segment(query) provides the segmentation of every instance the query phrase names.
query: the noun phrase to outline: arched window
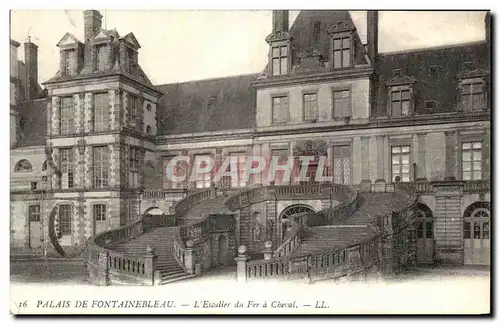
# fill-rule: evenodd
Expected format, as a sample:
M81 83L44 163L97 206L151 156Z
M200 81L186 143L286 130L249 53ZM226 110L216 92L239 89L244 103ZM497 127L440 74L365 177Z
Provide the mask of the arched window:
M32 166L30 162L28 160L24 159L22 160L20 160L15 166L14 172L32 172Z
M150 125L148 125L146 129L146 133L149 135L153 134L152 133L152 129Z
M42 166L42 172L48 171L47 170L47 161L45 161Z
M261 223L260 222L260 213L256 212L252 214L252 239L254 242L258 242L262 240L263 234L263 227Z

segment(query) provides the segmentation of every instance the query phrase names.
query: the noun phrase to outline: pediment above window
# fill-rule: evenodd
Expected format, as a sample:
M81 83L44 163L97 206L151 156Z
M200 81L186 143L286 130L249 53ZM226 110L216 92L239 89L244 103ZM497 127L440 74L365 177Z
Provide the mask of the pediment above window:
M327 29L327 33L331 36L332 36L332 34L348 32L353 32L355 28L355 26L349 21L340 21L335 24L331 26Z
M268 44L279 41L291 41L292 39L292 37L290 33L286 31L284 31L278 30L268 35L265 40Z
M299 53L297 56L298 60L298 64L294 65L293 72L298 73L304 72L319 71L326 69L322 54L317 50L313 48L311 48Z
M483 69L474 68L470 68L468 69L463 71L458 74L457 77L459 79L480 78L483 78L487 76L489 74L487 70Z
M413 76L407 75L403 73L398 69L399 70L394 70L393 75L393 77L385 84L388 86L406 85L410 86L416 82L417 80Z
M69 33L66 33L63 37L57 44L56 46L61 47L74 47L78 46L81 42L73 35Z
M119 38L119 34L118 33L115 29L111 30L107 30L100 28L102 29L97 30L90 38L92 43L95 43L106 42L109 40L114 40Z
M124 41L131 45L134 49L138 49L141 48L141 47L138 41L134 35L133 33L130 33L128 34L122 38Z

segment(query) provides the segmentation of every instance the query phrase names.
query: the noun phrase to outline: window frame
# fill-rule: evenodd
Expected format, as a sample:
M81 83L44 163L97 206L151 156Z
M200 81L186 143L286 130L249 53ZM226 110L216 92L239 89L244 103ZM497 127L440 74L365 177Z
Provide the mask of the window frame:
M63 70L64 75L69 76L75 75L77 71L76 72L77 58L77 52L76 48L68 48L63 50L64 60L64 72Z
M30 204L28 207L28 221L31 222L40 222L41 220L41 209L40 204Z
M413 87L409 85L394 85L389 87L388 95L387 112L388 116L392 118L403 118L415 115L414 114L414 96ZM397 116L393 116L393 105L392 107L393 102L399 102L400 107L401 111L401 115ZM403 112L403 102L408 101L408 115L403 115L402 110ZM393 100L392 94L395 92L399 92L400 96L399 100ZM403 92L407 91L409 92L409 100L403 100Z
M353 178L352 180L353 173L352 168L353 170L352 164L353 154L352 143L334 143L331 147L331 162L332 160L331 166L332 180L335 184L335 169L336 171L335 165L335 161L337 160L344 159L349 161L349 172L348 176L349 178L347 182L345 176L344 169L342 169L342 176L343 184L349 185L352 184ZM335 155L335 148L343 148L348 146L349 150L349 155L344 157Z
M391 183L396 183L395 177L400 176L401 178L400 183L408 183L413 181L412 170L412 148L411 144L405 143L392 143L389 145L390 161L390 167ZM402 156L408 155L408 181L403 181L403 176L404 172L402 170L403 163L402 162ZM398 174L395 174L393 170L394 165L400 165L400 170ZM393 162L393 158L395 155L399 157L399 164L394 164ZM393 148L400 147L400 152L393 152ZM408 152L402 152L402 147L408 147Z
M93 188L98 189L107 189L109 186L109 150L108 146L102 146L92 146L92 156L93 178L92 185L93 183ZM99 150L103 150L99 161L96 160L96 152ZM98 180L97 170L101 171L100 172ZM103 156L107 157L107 159L103 159ZM100 185L97 184L100 182Z
M58 209L59 228L61 235L72 235L73 209L73 205L71 204L62 204L58 206L59 211ZM64 211L66 213L62 214L61 212L63 208L64 207L69 209ZM62 215L63 216L68 217L67 219L63 219Z
M282 93L278 94L273 94L271 97L271 124L274 125L281 125L286 124L290 122L290 98L288 93ZM286 98L287 102L287 116L286 121L275 121L275 107L274 103L277 98L281 99ZM280 107L284 106L280 103Z
M92 205L93 218L95 222L104 222L107 220L107 216L106 214L107 210L106 206L107 207L105 203L97 203Z
M334 69L343 69L352 68L354 65L354 48L353 44L354 38L352 32L341 32L337 33L335 32L331 38L331 67ZM339 67L335 67L335 52L339 51L341 55L341 63ZM349 64L344 67L344 53L345 49L349 51L348 58L349 56ZM341 46L340 50L335 48L335 40L340 40ZM344 47L344 40L349 38L349 47Z
M108 62L105 60L109 60L109 48L108 44L104 43L96 43L95 45L94 43L95 53L95 62L94 71L99 72L106 71L108 68ZM104 58L103 56L104 61L102 63L100 60L100 50L103 49L107 50L108 54Z
M331 115L332 113L332 120L337 120L347 118L352 118L353 114L353 101L352 90L352 86L349 86L345 87L333 87L331 92L332 106ZM347 91L349 92L349 96L348 100L349 104L349 115L347 116L336 116L335 113L335 93L338 92L344 92L342 91Z
M474 112L485 111L487 106L487 100L486 91L487 93L486 84L484 78L467 78L460 80L459 89L459 101L460 111L465 112L470 112L468 113ZM480 94L482 102L482 107L476 109L474 106L474 95ZM469 103L469 109L466 109L463 103L464 103L463 99L464 95L470 96ZM481 91L479 92L474 92L474 85L479 83ZM465 93L465 87L467 87L471 90L469 92Z
M274 43L270 47L270 64L269 62L270 68L270 74L272 77L276 77L289 74L291 65L290 62L291 55L290 54L291 48L289 44L281 42ZM278 60L279 73L275 74L274 61ZM286 70L287 71L283 72L283 60L287 60L285 66ZM284 47L286 49L286 53L284 56L281 52ZM278 48L278 55L275 55L274 50Z
M302 92L302 117L303 121L308 122L314 122L318 121L319 117L318 92L318 90L306 90ZM312 96L313 94L315 98L314 102L313 113L311 118L307 118L306 108L306 103L312 101L306 101L306 96Z
M200 189L209 188L211 187L211 183L213 180L213 169L212 172L199 174L196 174L195 181L195 188ZM193 158L193 164L191 168L191 175L195 170L196 167L197 169L197 157L200 156L208 156L212 159L213 159L213 155L208 153L198 153L200 154L195 154ZM201 186L198 185L200 184Z
M460 175L462 180L467 181L475 181L484 179L484 162L485 152L484 141L481 139L470 139L466 140L462 140L460 144L460 163L461 169ZM464 161L464 153L470 152L471 156L470 157L470 161ZM480 160L474 160L474 153L479 151L481 158L480 156ZM469 162L470 166L470 170L466 171L464 169L464 164ZM470 179L464 179L464 172L470 172ZM479 162L480 170L475 170L474 167L475 162ZM474 143L480 143L481 148L474 148ZM479 178L476 178L474 174L477 171L481 172ZM464 149L464 144L470 144L471 148L469 149Z
M74 178L75 174L75 162L74 155L75 157L74 151L72 147L63 147L59 149L59 164L61 172L61 189L70 189L75 187ZM63 183L63 179L65 175L66 177L64 180L67 180L67 182ZM67 151L67 157L64 156ZM66 161L63 163L64 159Z
M60 98L59 113L59 135L71 135L76 133L75 116L75 104L73 96L64 96ZM69 105L64 104L69 101Z

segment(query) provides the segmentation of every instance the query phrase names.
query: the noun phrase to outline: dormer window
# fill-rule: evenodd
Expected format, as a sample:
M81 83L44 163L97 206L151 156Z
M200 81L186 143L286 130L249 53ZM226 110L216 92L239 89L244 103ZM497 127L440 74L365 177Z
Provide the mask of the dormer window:
M283 75L288 73L288 46L277 46L272 48L272 72L273 76L279 75Z
M351 66L351 36L344 37L334 38L333 43L333 63L334 68L345 68Z
M131 73L134 71L135 62L134 61L134 50L131 48L127 48L127 58L128 56L127 65L127 70L130 74Z
M484 94L483 90L484 86L482 79L473 79L471 80L464 80L461 85L461 98L462 110L467 112L478 111L485 109L484 100Z
M98 71L102 71L106 70L107 66L108 53L107 49L107 45L103 44L105 45L96 45L96 70Z
M76 50L74 49L63 50L64 60L64 69L63 73L68 76L74 75L76 73L75 69L76 67Z
M401 69L393 69L393 77L386 84L389 90L388 97L389 95L388 104L388 115L391 117L400 117L413 115L414 109L414 103L413 99L414 95L414 83L417 81L414 77L404 74Z
M397 87L391 91L391 117L409 116L411 114L410 109L411 93L409 88L401 87Z

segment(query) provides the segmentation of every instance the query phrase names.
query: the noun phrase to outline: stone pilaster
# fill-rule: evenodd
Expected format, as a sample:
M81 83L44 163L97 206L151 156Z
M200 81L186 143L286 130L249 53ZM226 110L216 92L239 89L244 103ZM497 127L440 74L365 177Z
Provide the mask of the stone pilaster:
M52 130L51 134L54 135L58 135L60 132L60 109L61 101L60 97L54 96L52 98L52 121L51 119L52 126Z
M456 139L457 133L456 131L449 131L445 133L445 179L456 179L457 175L457 170L456 147L457 143Z
M110 117L109 115L110 130L114 130L118 129L119 116L117 116L118 114L119 108L117 111L116 106L116 101L120 99L119 98L118 91L116 90L110 90L109 92L108 90L109 98L109 111Z
M369 143L369 139L371 138L363 136L362 138L361 136L361 168L362 166L361 173L361 180L369 180L370 178L370 160Z
M139 170L138 174L139 180L138 178L139 188L144 188L144 174L143 169L144 171L145 153L145 149L143 148L139 148L138 151L138 164L139 162L138 169Z
M79 188L83 187L82 184L82 176L81 167L81 156L80 151L78 147L74 147L73 149L74 167L74 186L75 188Z
M353 138L352 145L352 184L358 184L361 182L362 178L362 155L361 140L359 136L357 136Z
M59 169L60 167L60 156L59 149L57 148L53 148L52 151L52 157L54 165ZM52 175L52 188L55 189L60 189L60 177L55 171Z
M82 129L82 107L81 103L80 94L75 94L73 95L74 107L74 117L75 133L80 133Z
M93 109L93 94L91 93L85 93L84 100L84 132L87 133L91 132L93 129L92 121Z
M490 177L490 170L491 160L490 153L491 149L490 144L491 135L489 127L484 134L483 143L483 178L485 179L489 179Z
M85 176L84 175L85 181L85 187L88 188L93 188L93 156L92 146L87 146L85 149L85 162L84 166Z
M109 166L109 171L108 184L110 188L114 188L116 184L116 178L119 177L119 169L117 164L116 163L116 148L114 144L110 144L108 145L109 155L109 162L108 160Z
M418 153L417 158L417 180L421 179L426 179L426 173L427 175L426 168L426 133L418 133L417 136Z
M378 179L377 174L378 168L378 164L383 163L383 159L380 159L378 155L377 146L377 140L375 136L370 136L369 139L368 143L369 147L368 151L369 169L369 180L373 183Z
M376 136L376 151L377 163L376 176L376 180L384 180L384 165L389 162L385 160L384 147L384 135L380 135L382 136Z
M123 91L122 94L122 101L123 105L122 109L123 113L122 118L122 123L125 127L126 126L129 124L128 117L129 119L129 98L130 98L127 92Z

